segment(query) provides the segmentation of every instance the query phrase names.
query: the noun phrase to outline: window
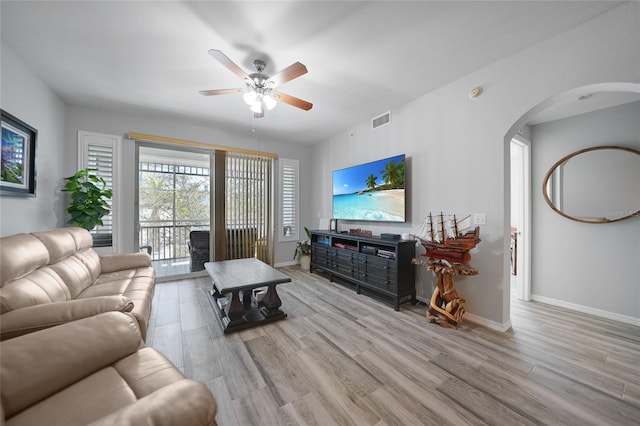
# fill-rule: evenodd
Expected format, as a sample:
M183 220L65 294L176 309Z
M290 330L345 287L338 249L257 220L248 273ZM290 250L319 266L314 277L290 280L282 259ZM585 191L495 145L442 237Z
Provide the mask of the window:
M279 159L281 206L280 214L281 222L281 226L279 229L279 241L296 241L299 239L298 208L298 193L299 161L290 159Z
M113 247L113 251L117 253L116 238L114 238L114 232L117 222L117 208L120 206L118 200L120 195L117 189L117 152L121 141L121 137L113 135L109 135L79 131L78 134L78 169L88 168L95 169L94 173L105 180L108 187L112 189L113 193L113 198L107 201L111 208L110 214L102 218L103 225L97 227L90 231L94 238L94 247Z
M209 229L210 221L210 183L209 154L187 153L183 151L160 150L155 148L140 147L138 168L139 174L138 196L139 208L139 247L151 247L152 260L170 260L190 257L188 247L189 236L191 230ZM174 155L171 157L161 157L161 155Z

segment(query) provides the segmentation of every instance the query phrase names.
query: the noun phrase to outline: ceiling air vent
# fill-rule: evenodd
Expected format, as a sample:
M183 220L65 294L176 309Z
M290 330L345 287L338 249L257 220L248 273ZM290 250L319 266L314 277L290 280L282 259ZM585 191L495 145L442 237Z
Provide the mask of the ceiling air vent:
M372 120L372 129L376 129L377 128L386 125L390 123L390 112L387 112L377 117Z

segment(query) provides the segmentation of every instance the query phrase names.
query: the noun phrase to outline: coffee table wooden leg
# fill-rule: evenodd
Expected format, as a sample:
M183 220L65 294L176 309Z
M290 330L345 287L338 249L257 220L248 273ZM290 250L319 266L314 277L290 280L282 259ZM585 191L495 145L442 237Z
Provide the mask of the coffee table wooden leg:
M225 310L226 315L230 321L229 324L230 325L241 322L247 322L243 317L245 311L244 306L242 302L239 297L239 291L234 291L231 298L230 302L226 305Z
M224 296L217 290L217 289L212 279L212 286L211 295L215 298L220 298Z
M250 309L253 301L253 297L252 290L246 290L242 292L242 300L245 311L246 310Z
M263 305L264 305L261 309L261 311L265 317L278 316L286 315L279 308L282 304L281 300L278 295L276 289L276 285L269 285L263 300Z

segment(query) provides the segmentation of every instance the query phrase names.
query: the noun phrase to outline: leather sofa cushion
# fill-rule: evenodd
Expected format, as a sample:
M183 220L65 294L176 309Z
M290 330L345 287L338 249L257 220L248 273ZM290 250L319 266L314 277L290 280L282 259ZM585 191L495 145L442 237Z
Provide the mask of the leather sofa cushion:
M158 426L193 425L216 426L217 405L210 391L205 385L184 378L181 372L160 353L152 348L141 347L138 323L129 313L108 312L3 341L0 362L0 426L17 426L51 424L61 425L126 426L151 425Z
M49 252L50 257L49 262L51 264L55 263L69 256L77 251L76 243L72 236L63 228L59 228L54 230L43 232L33 232L32 234L42 242Z
M100 257L92 248L93 243L92 236L82 229L74 227L60 228L48 231L31 233L43 243L49 252L49 264L62 278L70 286L71 297L75 298L82 290L89 286L100 276L101 270Z
M49 252L39 239L29 234L19 234L2 238L1 243L3 247L0 251L0 287L4 287L8 283L33 271L48 264L49 262Z
M154 270L150 267L126 271L104 274L91 286L86 289L76 297L79 300L111 295L119 294L131 300L134 306L131 312L136 318L141 325L141 330L142 338L146 340L146 332L151 311L151 305L150 300L152 300L154 288L150 283L155 279Z
M5 285L0 293L0 312L4 314L13 310L45 303L58 302L66 301L71 299L68 286L59 275L55 273L51 267L43 267L32 272Z
M86 425L135 402L165 387L184 380L182 374L161 354L151 348L143 348L136 352L54 394L50 397L21 412L7 421L7 426L15 424L20 425L41 424L43 418L51 424L70 425ZM175 400L165 400L165 410L171 410L171 405Z
M59 228L53 230L40 232L31 233L44 244L50 253L50 263L54 263L65 258L78 251L83 251L93 247L93 239L91 235L81 228L73 227Z
M75 298L85 289L91 285L100 274L100 262L98 254L94 253L74 254L50 266L62 279L68 286L71 298Z
M127 254L111 254L100 256L101 267L100 268L102 274L106 274L118 271L141 268L151 268L151 259L149 255L145 253L129 253Z
M42 420L46 419L48 424L71 426L72 425L86 425L119 409L135 402L137 398L125 381L114 368L110 367L101 370L52 395L48 398L6 420L6 425L37 425L42 424Z
M0 313L4 314L12 310L45 303L67 301L75 298L101 276L101 259L91 247L75 253L76 242L69 233L54 230L35 234L39 235L38 239L32 235L24 234L2 238L3 248L0 252L3 284L0 293ZM55 243L59 238L61 242L58 247ZM80 242L87 242L79 237ZM56 262L51 259L61 258Z
M3 315L0 321L0 340L5 340L72 321L112 311L129 312L133 311L134 305L130 298L113 294L112 296L97 297L85 300L72 300L61 302L41 304L10 311Z
M90 426L128 426L151 425L155 426L196 425L216 426L215 416L217 411L217 405L209 390L204 384L185 379L157 391L141 399L136 403L123 408L91 424Z
M81 299L88 298L111 295L116 294L123 294L129 286L131 279L125 278L126 279L115 280L104 282L97 282L93 285L86 289L77 296L77 299Z
M150 347L146 347L139 350L133 354L113 364L119 375L125 380L138 399L154 392L169 384L174 383L184 378L181 372L177 369L159 352Z
M141 337L137 320L130 315L118 312L109 312L14 338L3 342L0 378L2 385L1 393L3 407L6 415L10 417L41 401L67 387L127 356L137 351L141 343Z
M93 246L93 237L87 231L82 228L76 227L68 227L63 229L70 234L74 240L76 244L77 250L80 251L94 247Z

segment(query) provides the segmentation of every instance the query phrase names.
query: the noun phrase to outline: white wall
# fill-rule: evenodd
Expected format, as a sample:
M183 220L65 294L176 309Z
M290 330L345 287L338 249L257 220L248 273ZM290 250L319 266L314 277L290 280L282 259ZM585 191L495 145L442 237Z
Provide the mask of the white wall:
M63 148L65 135L64 129L66 110L66 105L46 84L17 57L12 49L2 42L1 47L1 96L0 100L2 109L20 119L38 130L36 152L36 197L26 198L0 196L0 236L12 235L18 233L46 230L65 225L64 201L59 190L63 184L64 170L68 170L69 161Z
M532 299L600 314L604 311L606 316L640 324L640 290L637 267L640 256L640 217L634 217L623 221L604 224L589 224L569 220L554 212L545 202L542 193L542 185L545 174L554 163L564 156L581 149L603 145L617 145L640 149L640 101L624 105L532 127L532 182L533 186L532 209L533 213L532 260ZM640 199L640 180L635 183L636 199L635 209L640 208L637 203ZM616 187L610 187L609 191L616 192ZM600 212L607 207L601 205Z
M77 134L78 130L119 135L123 137L125 179L133 183L134 151L133 142L126 140L129 132L135 132L218 145L265 151L278 154L281 158L300 159L300 184L302 188L310 186L308 168L303 165L310 164L310 146L263 139L260 135L260 126L268 126L268 116L263 123L256 121L255 133L251 132L251 121L247 120L247 134L232 133L188 122L175 118L156 115L122 113L101 109L74 106L70 106L68 116L66 129L67 133L65 151L75 158ZM135 187L124 184L123 189L123 212L126 229L124 233L127 238L123 243L122 252L133 251L135 235L133 227ZM286 263L291 261L295 246L295 242L278 243L276 239L274 254L274 263ZM309 217L309 200L303 198L300 203L302 217ZM302 234L299 238L306 238Z
M460 215L477 212L486 213L487 225L480 228L482 241L472 252L472 265L478 268L480 275L457 279L457 287L467 302L466 308L470 318L495 328L504 329L509 327L509 224L510 220L509 146L505 138L515 124L532 108L559 93L590 84L613 81L639 82L640 45L639 28L640 3L629 3L567 32L484 68L455 82L399 107L392 107L392 124L371 132L368 121L313 146L313 168L311 192L318 195L312 199L312 211L315 216L331 217L331 170L404 152L408 155L407 182L410 201L407 225L357 225L375 232L405 232L420 221L428 211L454 212ZM427 298L433 287L432 274L418 269L417 294ZM468 91L479 84L485 91L479 98L469 100Z

